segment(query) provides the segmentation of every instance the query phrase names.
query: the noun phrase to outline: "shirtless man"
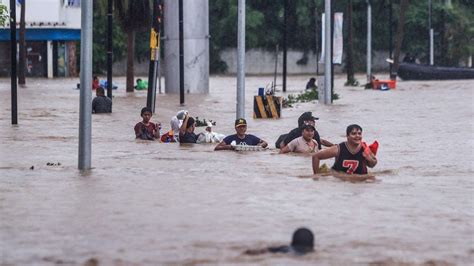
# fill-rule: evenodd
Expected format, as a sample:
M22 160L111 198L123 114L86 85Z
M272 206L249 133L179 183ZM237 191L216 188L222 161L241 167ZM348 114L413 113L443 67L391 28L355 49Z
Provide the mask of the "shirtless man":
M346 130L347 141L318 152L313 156L312 160L313 174L319 174L319 168L320 160L335 158L335 162L331 169L341 172L347 175L363 175L367 176L367 166L372 168L377 164L377 160L375 156L368 147L363 147L362 140L362 128L358 125L354 124L348 126ZM353 180L356 181L363 181L365 177L361 176L361 180Z

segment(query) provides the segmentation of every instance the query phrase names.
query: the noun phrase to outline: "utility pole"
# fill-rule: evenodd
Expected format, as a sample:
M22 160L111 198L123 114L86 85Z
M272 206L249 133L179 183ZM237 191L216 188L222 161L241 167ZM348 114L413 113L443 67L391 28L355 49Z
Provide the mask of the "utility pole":
M107 95L111 100L112 98L112 88L113 86L112 81L112 77L113 51L113 27L112 29L113 21L113 0L108 0L107 22Z
M92 71L92 28L93 24L92 19L92 0L81 0L81 39L80 84L80 106L79 129L79 149L78 168L81 170L86 170L91 168L91 119L92 107L91 103Z
M331 93L332 87L331 89L332 79L331 80L332 73L332 56L331 52L332 40L331 27L332 29L331 20L332 22L331 15L332 15L331 0L325 0L325 32L324 30L325 40L324 46L325 52L325 61L324 84L324 104L331 104L331 100L332 96Z
M180 89L180 105L184 105L185 101L185 97L184 92L185 92L184 83L184 41L183 14L183 0L179 0L179 5L178 9L179 17L179 57Z
M389 27L389 58L393 60L393 39L392 34L393 36L392 29L393 29L392 24L392 0L389 0L389 21L388 19ZM393 65L391 62L389 65L389 78L391 78L393 69Z
M151 109L154 114L155 110L156 90L158 66L160 55L160 39L161 15L161 0L153 0L153 15L151 31L150 36L150 58L148 82L147 103L147 107Z
M10 40L11 48L11 104L12 124L14 125L18 124L17 97L17 53L16 30L16 0L10 0L10 24L11 42Z
M26 50L25 33L26 29L25 28L26 24L25 22L26 4L26 0L22 0L20 1L19 1L21 5L20 22L19 43L19 47L18 78L18 84L23 85L23 87L26 83L25 73L26 65Z
M318 11L316 7L315 10L315 29L316 33L315 37L316 43L315 42L316 54L316 75L319 76L319 35L318 18Z
M432 0L429 0L429 19L428 17L429 25L429 47L430 61L430 65L434 65L434 31L432 27Z
M371 83L372 79L372 74L371 70L372 64L372 55L371 57L372 49L372 29L371 0L367 0L367 83Z
M245 0L238 0L238 29L237 44L238 50L237 65L237 106L236 119L245 118L245 24Z
M284 0L284 14L283 33L283 69L282 73L283 79L282 78L283 82L282 89L283 87L283 92L286 92L286 87L287 67L287 14L288 4L288 0Z

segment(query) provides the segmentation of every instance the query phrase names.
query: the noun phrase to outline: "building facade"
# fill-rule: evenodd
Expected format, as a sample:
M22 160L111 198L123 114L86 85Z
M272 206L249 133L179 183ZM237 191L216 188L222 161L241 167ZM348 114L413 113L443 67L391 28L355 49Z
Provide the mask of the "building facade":
M26 63L26 76L33 77L62 77L77 76L77 69L76 48L80 40L81 17L80 0L35 0L33 1L26 1L25 18L25 22L26 34L25 32L27 58ZM9 76L11 71L10 46L10 25L8 21L5 26L0 28L0 71L0 76ZM17 3L16 9L17 27L17 41L19 34L21 5ZM9 0L0 0L0 3L10 9Z

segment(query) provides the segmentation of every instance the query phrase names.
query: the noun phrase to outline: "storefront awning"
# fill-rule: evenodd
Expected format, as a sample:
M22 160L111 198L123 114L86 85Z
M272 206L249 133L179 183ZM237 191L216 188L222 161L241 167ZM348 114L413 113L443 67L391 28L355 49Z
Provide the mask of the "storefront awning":
M26 41L76 41L80 40L80 29L26 29L25 37ZM10 41L10 29L0 29L0 41ZM19 30L17 27L17 41L19 37Z

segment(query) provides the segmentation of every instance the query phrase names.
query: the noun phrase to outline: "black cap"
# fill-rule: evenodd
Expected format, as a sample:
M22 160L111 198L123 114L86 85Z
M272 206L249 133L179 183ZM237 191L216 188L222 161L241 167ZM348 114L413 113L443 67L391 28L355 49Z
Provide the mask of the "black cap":
M240 119L235 120L235 127L241 126L244 125L246 126L247 124L246 120L242 118L238 118Z
M300 116L300 119L303 121L315 120L319 120L319 118L318 117L314 117L312 114L312 112L306 112L304 113Z

